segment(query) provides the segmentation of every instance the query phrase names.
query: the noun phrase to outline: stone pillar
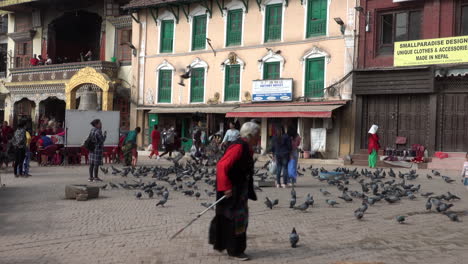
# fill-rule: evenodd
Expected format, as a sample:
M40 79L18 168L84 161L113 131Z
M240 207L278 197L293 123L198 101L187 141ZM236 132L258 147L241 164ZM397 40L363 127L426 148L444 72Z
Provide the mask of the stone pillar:
M261 141L262 155L265 155L267 152L267 148L268 130L268 125L267 118L262 118L261 121Z

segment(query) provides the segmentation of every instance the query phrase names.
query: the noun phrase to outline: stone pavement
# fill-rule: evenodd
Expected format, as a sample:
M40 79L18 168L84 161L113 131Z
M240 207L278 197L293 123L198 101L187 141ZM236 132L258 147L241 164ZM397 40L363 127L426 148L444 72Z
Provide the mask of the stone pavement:
M133 196L136 191L119 189L101 191L100 199L81 202L63 199L65 184L87 183L87 166L65 167L38 167L32 166L32 178L14 178L10 171L1 170L2 180L6 187L0 189L0 263L204 263L233 263L225 255L213 251L207 243L207 229L214 212L208 212L177 238L169 242L168 238L204 209L199 202L214 200L203 194L199 201L171 191L166 208L154 207L159 198L138 200ZM462 222L451 222L446 216L425 211L425 199L419 197L414 201L404 200L400 203L389 205L384 201L370 208L361 222L353 217L353 210L359 207L360 202L346 203L335 197L340 193L335 188L312 178L309 173L300 179L297 189L298 203L303 201L307 193L312 193L316 202L306 213L288 209L290 189L264 188L263 192L258 192L259 201L250 203L250 220L247 253L253 257L252 263L336 263L342 261L382 262L395 264L414 263L449 264L468 263L468 192L460 183L457 175L450 175L458 181L449 185L436 176L432 181L425 178L426 171L419 171L420 177L412 183L422 184L421 192L433 191L439 194L449 191L461 197L462 201L456 202L452 210L460 213ZM326 188L340 204L335 208L329 208L325 203L325 197L319 192L319 188ZM300 235L299 247L295 249L289 247L288 236L294 226ZM280 200L279 206L272 210L266 209L263 203L265 196ZM131 182L133 177L124 178L110 175L101 175L105 182ZM408 215L407 224L399 224L394 220L396 215ZM156 164L154 160L141 160L142 164ZM358 189L359 185L352 181L350 189ZM203 183L201 191L207 187Z

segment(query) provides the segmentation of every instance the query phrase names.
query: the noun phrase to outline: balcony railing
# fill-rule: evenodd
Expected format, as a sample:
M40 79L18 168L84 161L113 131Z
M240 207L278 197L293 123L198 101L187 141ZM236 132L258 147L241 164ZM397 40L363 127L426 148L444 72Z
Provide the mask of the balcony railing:
M117 77L118 68L117 64L113 62L103 61L88 61L84 62L70 63L47 65L26 67L27 68L15 68L9 69L12 77L11 82L34 82L43 81L66 80L70 79L75 73L82 69L86 67L90 67L100 71L106 74L111 78Z

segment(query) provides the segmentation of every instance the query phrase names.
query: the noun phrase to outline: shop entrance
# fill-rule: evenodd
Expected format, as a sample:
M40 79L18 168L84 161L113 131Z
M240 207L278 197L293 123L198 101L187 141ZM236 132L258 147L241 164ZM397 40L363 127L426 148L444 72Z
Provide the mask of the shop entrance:
M367 96L363 98L363 103L361 135L361 149L367 149L367 137L369 128L374 124L379 126L378 134L380 138L380 143L382 148L389 147L395 148L395 141L397 136L407 137L407 143L406 148L411 147L411 144L420 144L427 147L429 144L429 95L386 95L384 96Z

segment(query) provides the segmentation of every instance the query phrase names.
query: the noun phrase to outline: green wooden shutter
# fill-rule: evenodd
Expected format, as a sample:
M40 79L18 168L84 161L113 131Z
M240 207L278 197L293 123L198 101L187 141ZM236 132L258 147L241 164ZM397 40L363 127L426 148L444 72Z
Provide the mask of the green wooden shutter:
M172 20L163 20L161 24L161 41L160 52L162 53L171 52L173 51L173 47L174 27L174 21Z
M324 97L324 70L325 60L322 56L322 58L307 59L306 64L305 93L305 97Z
M282 4L275 4L271 5L267 5L266 9L265 26L265 42L282 40L281 39L282 16Z
M172 71L173 70L159 70L158 91L158 102L161 103L170 103L171 101Z
M204 68L194 68L192 69L191 78L191 85L190 102L203 102L204 98Z
M225 84L224 101L238 101L239 99L240 87L240 65L228 65L225 69Z
M279 79L280 77L280 62L270 62L268 63L264 63L263 70L263 79L267 80L268 79Z
M227 35L226 46L240 45L241 44L242 32L242 19L243 11L242 9L239 9L235 10L231 10L228 12L227 25Z
M308 0L307 19L307 28L306 33L307 37L318 36L326 34L327 22L327 0Z
M206 29L207 17L206 15L202 15L200 16L196 16L193 18L193 22L192 43L192 50L196 50L205 49L206 45Z

